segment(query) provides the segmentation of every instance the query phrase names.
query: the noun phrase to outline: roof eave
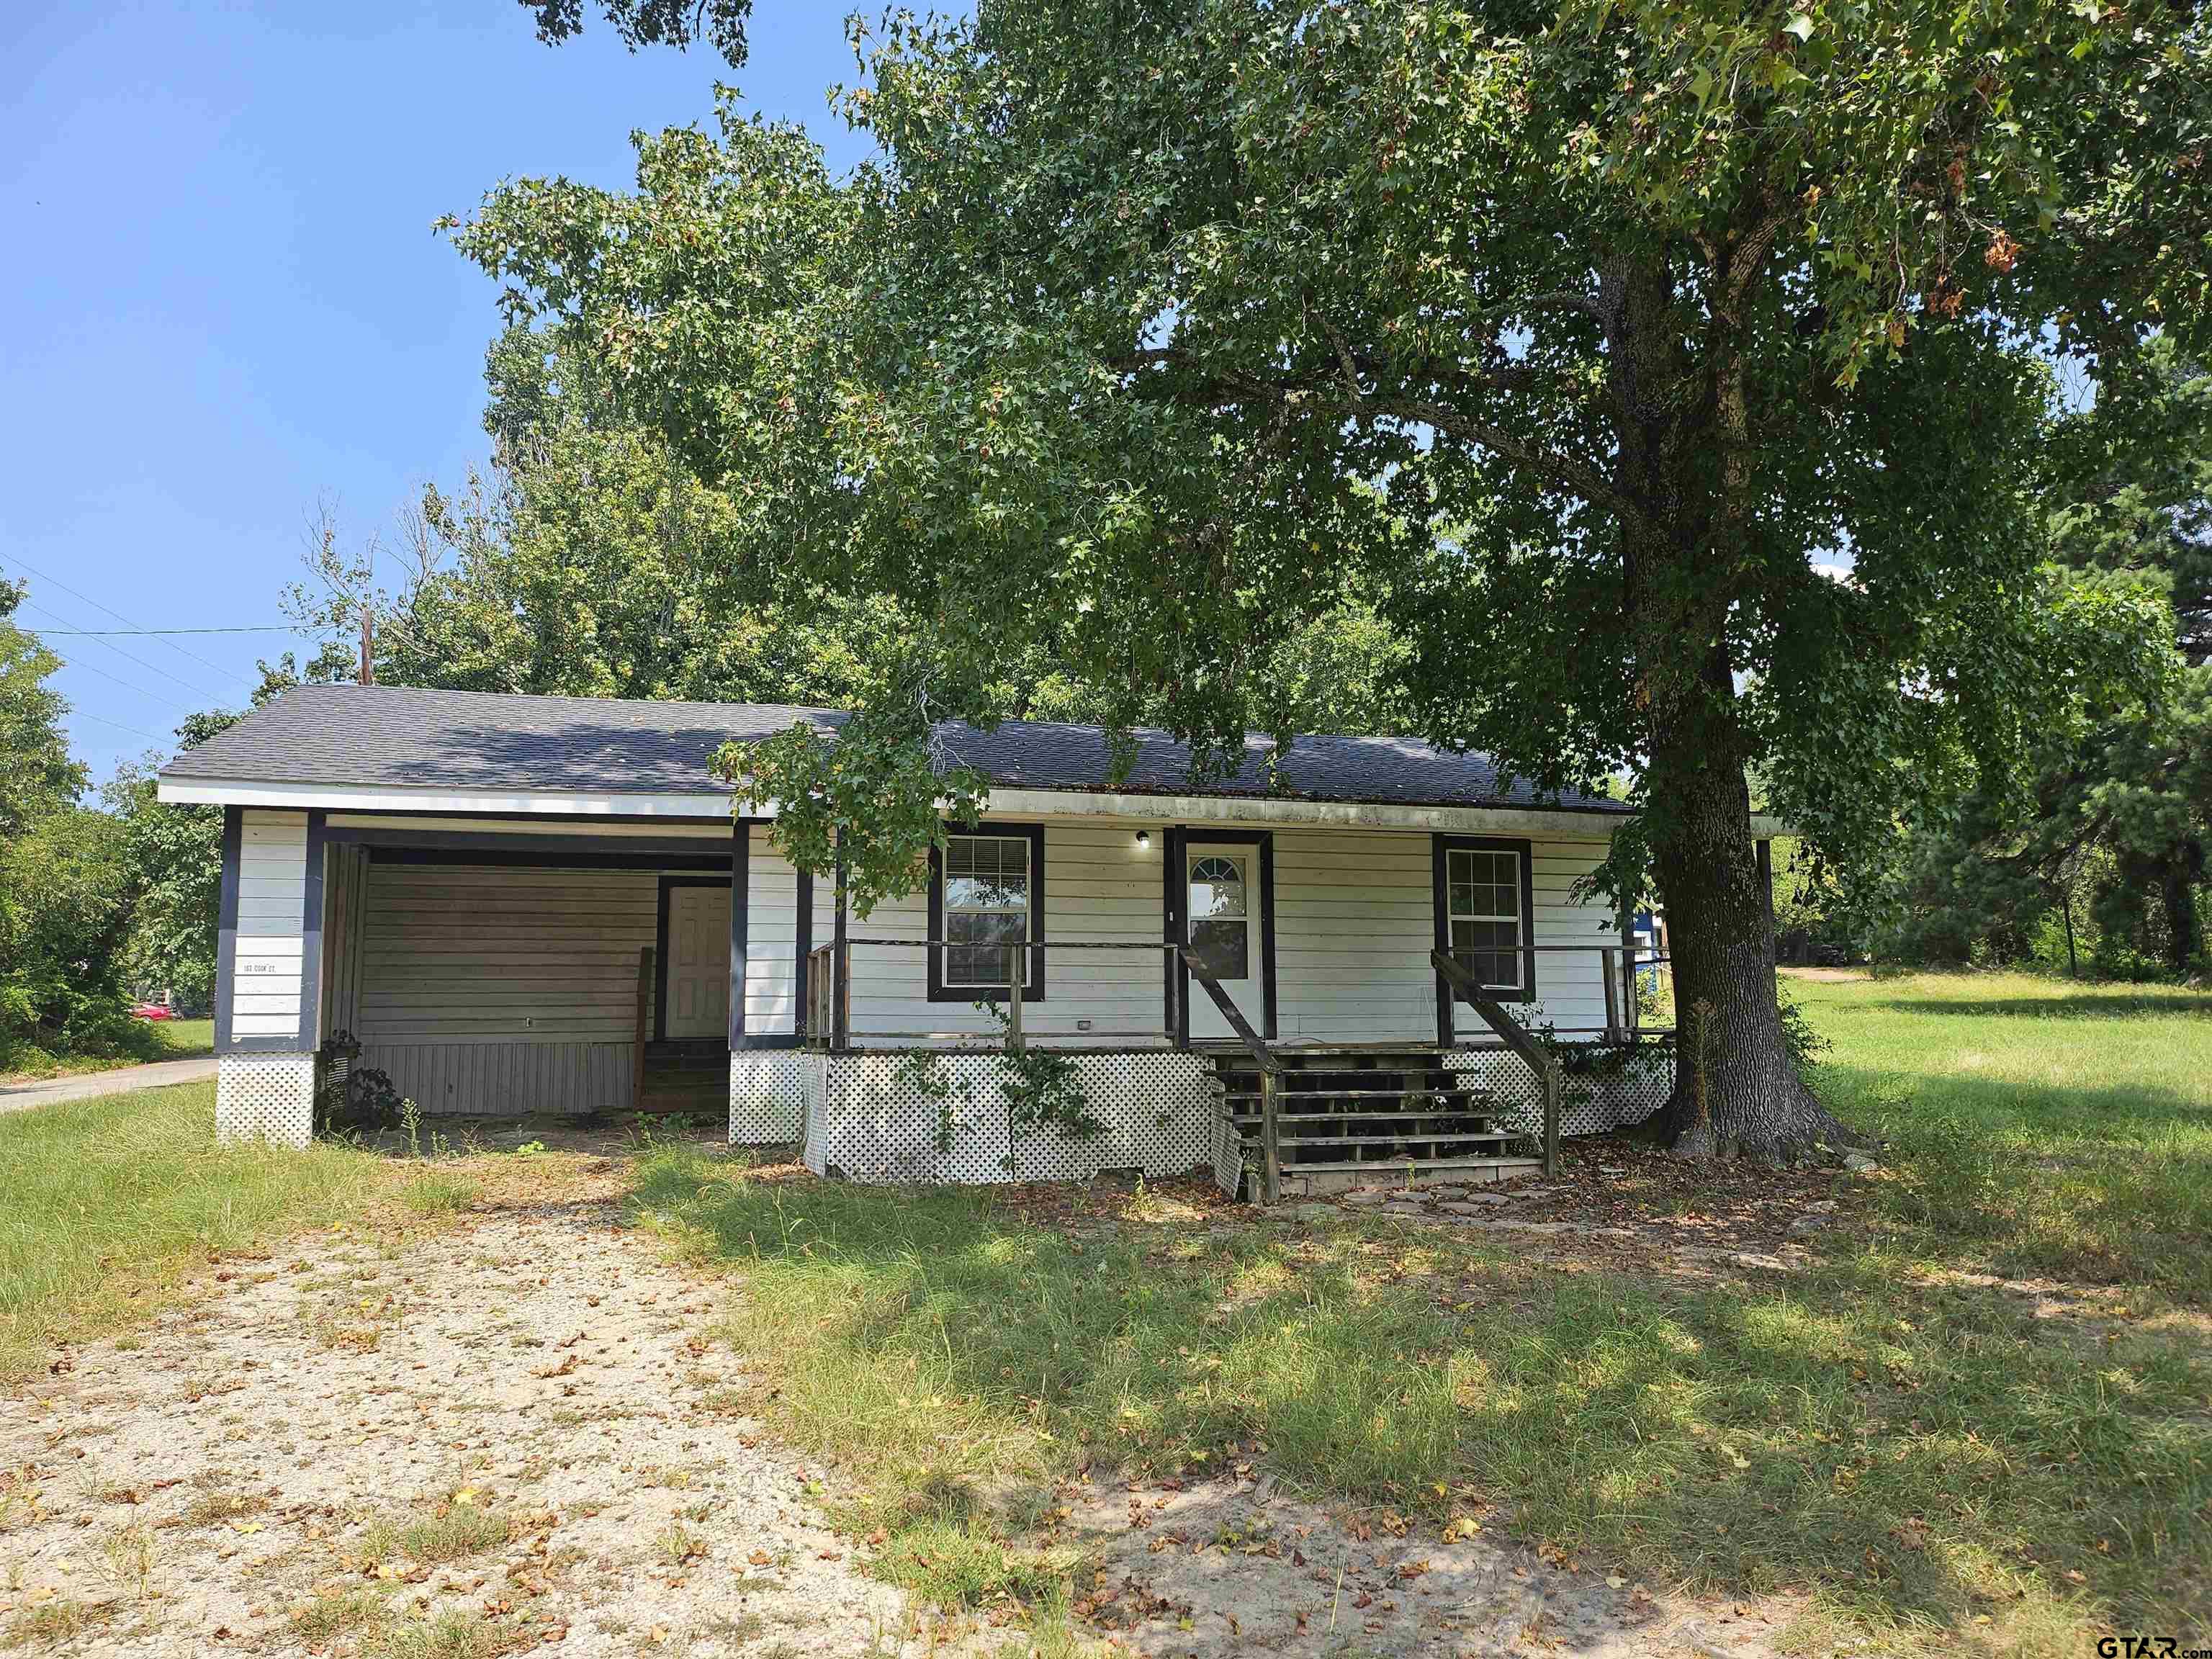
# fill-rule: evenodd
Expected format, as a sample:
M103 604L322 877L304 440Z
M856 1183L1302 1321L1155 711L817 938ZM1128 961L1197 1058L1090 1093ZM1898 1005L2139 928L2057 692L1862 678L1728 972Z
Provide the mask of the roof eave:
M1438 832L1556 834L1571 823L1583 837L1626 816L1620 808L1584 805L1431 804L1026 788L994 788L988 811L1002 817L1123 818L1137 822L1412 830ZM277 809L615 818L727 819L732 807L727 792L625 792L346 784L205 778L165 771L158 781L159 799L171 804L212 804ZM755 815L775 817L773 803Z

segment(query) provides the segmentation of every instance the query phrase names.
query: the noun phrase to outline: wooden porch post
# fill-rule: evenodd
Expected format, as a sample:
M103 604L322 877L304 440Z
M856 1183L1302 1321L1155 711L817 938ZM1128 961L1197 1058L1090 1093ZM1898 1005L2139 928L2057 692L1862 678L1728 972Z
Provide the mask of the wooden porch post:
M836 907L834 927L834 972L832 977L831 1047L841 1051L849 1045L849 945L848 930L848 909L845 859L840 846L835 865Z
M1268 1068L1260 1072L1261 1100L1262 1182L1264 1201L1271 1206L1280 1201L1281 1168L1277 1073Z

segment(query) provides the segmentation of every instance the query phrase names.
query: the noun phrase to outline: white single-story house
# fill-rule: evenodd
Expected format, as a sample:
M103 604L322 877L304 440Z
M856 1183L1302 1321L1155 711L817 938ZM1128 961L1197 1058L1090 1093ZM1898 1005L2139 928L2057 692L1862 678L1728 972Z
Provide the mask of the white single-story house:
M1101 729L1045 722L943 729L943 748L993 780L981 820L952 826L915 892L859 917L831 873L798 871L775 846L773 809L737 817L708 763L719 745L806 723L834 734L839 712L787 706L604 701L369 686L299 687L163 769L162 800L221 805L225 823L216 1032L219 1133L305 1144L337 1055L382 1073L426 1115L589 1114L636 1109L726 1114L732 1142L799 1142L817 1172L863 1181L1032 1179L1210 1168L1231 1189L1262 1175L1264 1139L1287 1191L1376 1173L1518 1170L1542 1151L1541 1072L1522 1028L1547 1029L1568 1060L1554 1133L1633 1121L1659 1103L1672 1077L1671 1033L1643 1018L1619 916L1577 896L1626 810L1605 798L1542 799L1474 757L1390 738L1300 738L1270 786L1257 738L1237 778L1194 787L1187 750L1162 733L1138 733L1135 764L1116 776Z

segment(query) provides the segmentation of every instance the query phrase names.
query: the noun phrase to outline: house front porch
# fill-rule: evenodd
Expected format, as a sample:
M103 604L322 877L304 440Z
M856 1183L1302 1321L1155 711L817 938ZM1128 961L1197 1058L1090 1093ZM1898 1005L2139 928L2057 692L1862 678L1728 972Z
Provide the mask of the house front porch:
M1061 940L1020 956L1079 957L1097 974L1103 953L1142 952L1164 963L1162 1015L1152 1028L1111 1032L1107 1045L1084 1033L1036 1030L1012 988L1023 966L1009 963L1001 986L974 1006L994 1028L856 1032L852 1006L854 962L872 951L954 954L957 940L849 936L810 951L802 1042L797 1051L732 1056L732 1139L773 1140L796 1118L807 1166L827 1177L877 1183L1087 1180L1108 1173L1159 1177L1206 1168L1225 1193L1268 1198L1313 1195L1374 1182L1490 1181L1551 1168L1561 1135L1595 1133L1639 1121L1664 1102L1673 1083L1673 1033L1641 1013L1664 958L1606 945L1521 947L1522 981L1534 983L1540 949L1555 984L1589 967L1601 984L1602 1024L1534 1032L1449 953L1432 950L1425 963L1449 998L1437 1000L1443 1040L1273 1038L1254 1024L1202 950L1176 940L1139 946L1119 940Z
M234 806L227 813L217 1128L301 1144L352 1085L371 1078L426 1117L665 1113L726 1121L732 1144L797 1143L818 1174L866 1183L1032 1181L1211 1170L1225 1190L1281 1197L1372 1180L1486 1179L1543 1165L1559 1137L1638 1120L1663 1098L1671 1079L1671 1033L1644 1012L1658 962L1571 892L1603 843L1307 828L1237 829L1090 818L961 826L921 891L859 919L836 890L782 858L766 821L609 822Z

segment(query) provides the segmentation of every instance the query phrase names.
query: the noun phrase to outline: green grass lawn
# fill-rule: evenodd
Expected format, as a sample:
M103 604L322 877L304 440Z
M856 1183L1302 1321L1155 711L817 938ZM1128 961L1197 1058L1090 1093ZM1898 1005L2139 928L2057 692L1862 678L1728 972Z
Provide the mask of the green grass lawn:
M1841 1115L1893 1143L1892 1173L1875 1187L1885 1221L1931 1261L1977 1262L1999 1273L2144 1287L2199 1307L2212 1304L2212 994L2154 987L2087 986L2023 975L1922 975L1844 982L1792 981L1790 988L1832 1044L1820 1070L1820 1090Z
M2212 1403L2203 1179L2212 1112L2204 998L2076 992L2041 981L1984 977L1800 988L1833 1049L1820 1085L1844 1115L1893 1143L1885 1170L1845 1188L1845 1217L1808 1268L1713 1283L1597 1255L1572 1273L1531 1263L1504 1241L1373 1218L1285 1224L1146 1197L1044 1225L991 1192L887 1193L750 1175L741 1162L665 1151L640 1164L637 1212L743 1275L726 1330L766 1376L753 1408L842 1474L846 1519L884 1534L884 1571L936 1596L975 1603L1007 1592L1048 1604L1063 1593L1067 1559L1038 1545L1053 1482L1084 1467L1185 1478L1255 1461L1312 1498L1389 1512L1436 1534L1498 1503L1491 1526L1702 1594L1803 1593L1797 1649L2077 1656L2112 1629L2182 1633L2212 1629ZM1990 1273L2063 1279L2086 1303L2056 1318Z
M393 1188L390 1162L345 1146L319 1146L304 1152L247 1146L219 1149L213 1139L213 1083L69 1101L0 1115L0 1384L41 1368L53 1342L113 1331L161 1305L220 1254L263 1247L288 1235L359 1214Z
M0 1044L0 1082L9 1083L100 1072L168 1060L203 1056L213 1053L213 1020L131 1021L126 1039L112 1050L92 1054L56 1053L27 1043Z

